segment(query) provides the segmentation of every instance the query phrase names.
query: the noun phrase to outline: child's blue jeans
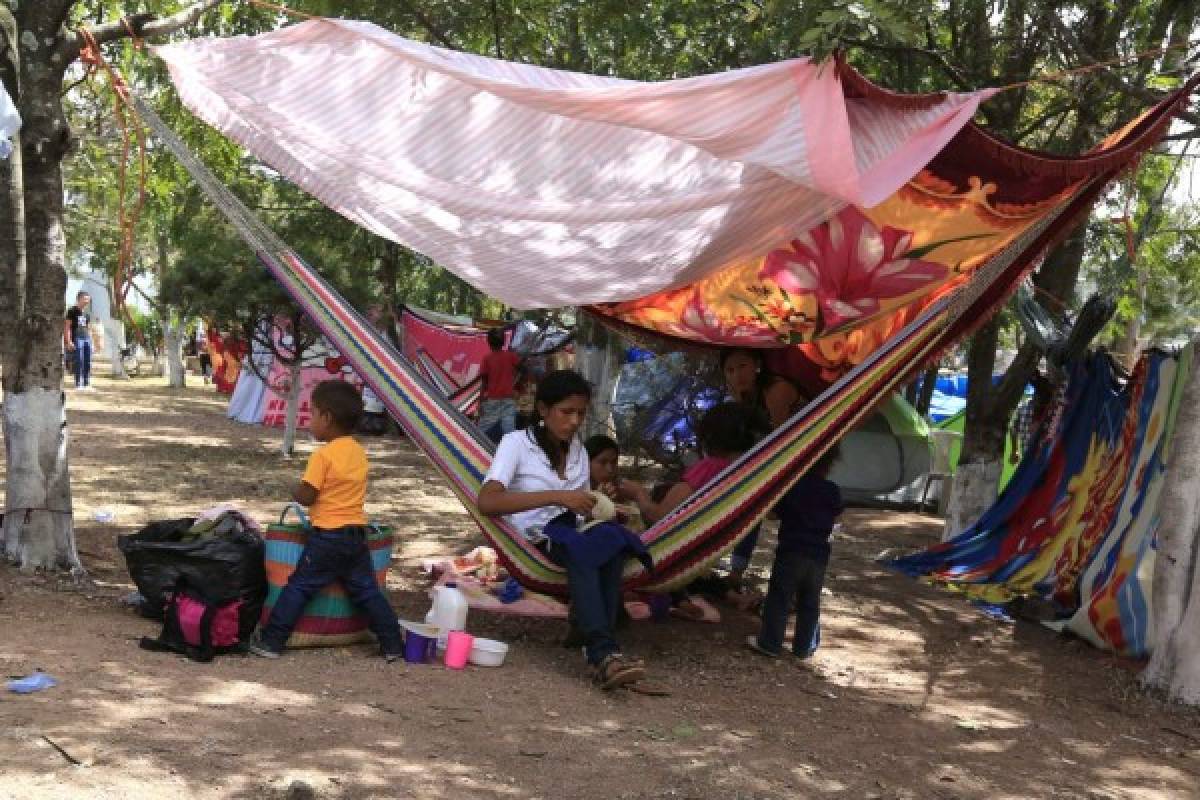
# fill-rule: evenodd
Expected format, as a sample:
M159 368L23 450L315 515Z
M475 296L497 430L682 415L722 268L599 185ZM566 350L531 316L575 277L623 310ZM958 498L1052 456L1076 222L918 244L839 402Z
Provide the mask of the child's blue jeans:
M358 525L329 530L314 529L309 535L298 564L281 593L262 632L262 643L275 652L281 651L310 599L335 580L340 580L353 604L366 613L370 629L376 636L384 655L397 655L404 651L396 614L377 584L366 539L367 528Z
M820 557L800 552L781 553L777 551L771 573L768 590L762 609L762 628L758 638L758 646L773 653L781 652L784 641L790 605L795 599L796 619L792 650L798 657L809 658L815 650L819 634L820 599L828 557Z

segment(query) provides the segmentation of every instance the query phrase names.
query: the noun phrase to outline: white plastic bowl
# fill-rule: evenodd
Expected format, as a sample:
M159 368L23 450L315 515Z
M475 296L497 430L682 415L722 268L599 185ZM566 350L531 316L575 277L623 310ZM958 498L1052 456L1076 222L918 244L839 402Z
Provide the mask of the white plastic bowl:
M468 659L469 663L476 666L497 667L502 665L509 649L509 645L499 641L481 638L475 638Z

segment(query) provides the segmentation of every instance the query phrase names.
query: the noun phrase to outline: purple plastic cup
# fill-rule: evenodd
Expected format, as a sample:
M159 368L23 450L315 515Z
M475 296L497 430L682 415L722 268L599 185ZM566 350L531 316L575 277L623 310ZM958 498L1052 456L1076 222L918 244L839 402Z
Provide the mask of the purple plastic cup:
M424 636L408 629L405 638L405 645L404 658L407 663L427 663L433 659L435 654L436 638Z

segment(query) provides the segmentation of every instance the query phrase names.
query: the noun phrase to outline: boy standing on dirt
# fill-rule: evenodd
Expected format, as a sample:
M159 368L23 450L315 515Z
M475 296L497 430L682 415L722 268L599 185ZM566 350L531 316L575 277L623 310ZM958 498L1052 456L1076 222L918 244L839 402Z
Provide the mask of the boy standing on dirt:
M294 490L295 501L309 508L312 528L297 566L280 595L267 622L247 646L254 655L277 659L309 600L334 580L340 580L353 604L364 611L388 663L400 659L404 653L397 617L376 581L367 540L367 521L363 506L367 484L368 462L364 448L349 434L357 427L364 406L354 385L336 379L320 382L311 395L312 415L310 429L315 438L325 444L311 455L301 481Z

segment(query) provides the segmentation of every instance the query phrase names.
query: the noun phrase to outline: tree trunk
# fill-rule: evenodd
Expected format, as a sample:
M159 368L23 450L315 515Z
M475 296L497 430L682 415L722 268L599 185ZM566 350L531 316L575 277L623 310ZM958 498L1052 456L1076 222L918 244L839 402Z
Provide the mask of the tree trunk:
M1126 323L1122 337L1118 347L1118 356L1127 370L1132 370L1138 358L1146 289L1146 280L1143 270L1138 269L1137 274L1134 300L1135 308Z
M81 575L82 571L74 542L62 379L63 308L66 284L61 161L67 150L69 132L60 100L65 62L52 56L67 9L59 19L53 8L35 6L24 12L32 21L29 29L21 32L19 70L11 72L17 54L7 47L4 83L17 100L23 123L19 156L8 165L0 215L4 229L0 268L8 270L12 315L4 331L3 357L4 423L7 462L6 509L3 529L4 553L25 569L69 569Z
M1200 364L1194 361L1180 400L1179 412L1168 454L1168 470L1162 492L1160 511L1161 526L1157 532L1158 548L1154 571L1151 628L1151 658L1140 679L1144 685L1161 689L1174 698L1193 704L1200 703L1200 639L1195 635L1200 623L1200 561L1198 557L1200 526Z
M168 367L168 387L181 389L186 387L186 372L182 354L184 327L181 322L173 320L169 315L163 319L164 343L165 355Z
M302 360L298 353L296 358L289 366L289 388L287 398L286 420L282 445L281 449L284 456L289 457L293 455L294 451L301 391L302 375Z
M106 330L108 337L107 349L111 363L111 375L114 379L123 380L130 379L124 367L120 351L126 342L126 338L124 322L115 317L107 321Z
M915 401L913 404L918 413L923 417L928 415L936 386L937 379L939 375L939 365L935 364L926 370L923 376L919 392L916 396Z
M82 574L82 566L75 548L70 483L67 467L68 437L62 391L34 388L18 393L6 393L3 408L3 424L7 470L6 500L3 527L5 556L26 570L43 569L65 569Z
M993 418L995 411L991 396L992 390L991 381L998 339L998 325L993 321L983 326L971 339L968 357L968 392L961 452L947 504L946 522L943 534L944 540L955 536L975 521L995 500L1001 472L1006 426Z

